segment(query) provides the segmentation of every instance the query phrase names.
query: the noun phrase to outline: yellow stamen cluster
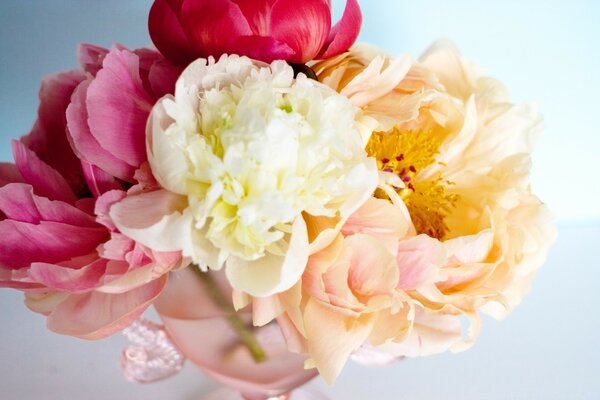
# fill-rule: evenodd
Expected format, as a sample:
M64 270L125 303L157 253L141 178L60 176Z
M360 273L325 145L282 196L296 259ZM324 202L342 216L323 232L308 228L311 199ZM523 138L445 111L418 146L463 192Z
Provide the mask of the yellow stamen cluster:
M455 206L458 196L454 194L447 194L446 189L451 183L439 176L435 179L421 180L418 177L419 172L435 162L441 142L437 136L421 131L403 131L396 128L388 132L377 132L373 133L367 145L366 150L369 156L376 158L379 170L395 174L406 184L405 188L397 188L397 192L404 200L410 213L414 225L418 233L423 233L441 240L448 234L448 228L444 221ZM378 192L378 196L383 195Z

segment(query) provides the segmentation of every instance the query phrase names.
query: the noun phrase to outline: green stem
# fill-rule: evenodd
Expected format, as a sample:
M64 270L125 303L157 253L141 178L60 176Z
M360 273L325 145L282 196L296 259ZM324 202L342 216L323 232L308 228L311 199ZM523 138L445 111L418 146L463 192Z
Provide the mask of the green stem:
M260 363L266 361L267 356L265 351L252 331L246 324L235 310L231 303L219 288L218 284L212 274L203 272L196 264L189 267L194 271L196 275L203 284L209 296L219 308L225 312L225 316L230 326L237 334L242 344L247 348L255 362Z

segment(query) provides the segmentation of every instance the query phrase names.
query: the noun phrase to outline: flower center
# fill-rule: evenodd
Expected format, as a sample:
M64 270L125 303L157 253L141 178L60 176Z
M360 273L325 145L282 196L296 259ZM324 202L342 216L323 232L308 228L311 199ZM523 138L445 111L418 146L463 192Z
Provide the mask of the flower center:
M418 234L423 233L441 240L445 237L449 230L444 219L453 211L459 195L446 193L447 187L453 183L443 179L441 175L434 179L420 179L418 175L425 168L435 163L441 141L437 136L421 131L402 131L396 127L388 132L377 132L373 133L367 145L366 150L368 155L376 158L379 170L395 174L407 185L403 188L395 188L406 204ZM386 196L378 191L375 196L382 197Z

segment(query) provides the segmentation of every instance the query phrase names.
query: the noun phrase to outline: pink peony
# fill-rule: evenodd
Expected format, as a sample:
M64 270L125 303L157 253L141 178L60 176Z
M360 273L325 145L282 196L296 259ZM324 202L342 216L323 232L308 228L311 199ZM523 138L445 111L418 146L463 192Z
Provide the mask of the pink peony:
M108 215L110 206L126 197L128 193L152 190L158 186L147 168L144 143L146 117L155 100L173 89L177 71L157 52L149 50L131 51L119 48L110 51L92 46L83 46L80 57L84 71L72 71L50 76L44 80L40 93L39 115L32 132L20 141L13 141L12 146L15 164L0 164L0 234L4 239L0 244L0 286L26 291L27 304L32 310L47 315L49 328L56 332L91 339L107 336L125 327L140 315L160 293L166 282L166 272L185 263L179 253L160 253L152 251L125 237L116 229Z
M293 0L257 0L251 1L229 0L155 0L149 16L149 28L152 39L157 48L169 59L177 64L185 65L198 58L212 56L217 58L223 54L232 54L243 55L269 63L279 58L294 63L304 63L315 58L328 58L342 53L354 43L360 30L362 18L357 0L348 0L342 19L332 29L330 0L307 0L300 2Z
M98 195L107 190L120 188L120 181L135 183L135 172L147 159L145 141L145 124L155 102L164 95L173 91L180 71L174 67L157 52L149 49L140 49L132 51L119 46L109 50L89 45L81 46L79 60L88 77L75 90L66 112L70 141L76 155L83 161L85 177L93 194Z

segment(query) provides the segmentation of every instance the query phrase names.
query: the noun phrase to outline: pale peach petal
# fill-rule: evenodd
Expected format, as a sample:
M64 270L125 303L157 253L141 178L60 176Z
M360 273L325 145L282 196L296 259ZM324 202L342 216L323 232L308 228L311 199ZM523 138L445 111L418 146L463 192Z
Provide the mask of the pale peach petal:
M437 240L425 235L420 235L413 238L401 242L398 248L396 261L400 272L400 281L398 288L406 290L415 290L425 286L433 284L439 280L440 272L441 267L445 265L447 261L446 253L442 244Z
M411 224L410 219L407 219L402 210L386 200L374 198L371 198L347 220L340 231L346 236L358 233L369 235L377 239L390 251L394 253L399 240L404 237L407 233Z
M332 311L330 307L317 300L309 299L305 309L304 318L309 352L312 362L327 383L332 384L341 371L351 353L360 347L369 336L373 323L374 318L369 314L356 319L348 319L343 316Z
M383 345L379 348L393 355L411 357L427 356L444 352L451 348L462 340L462 327L459 319L457 316L437 314L428 314L421 309L417 309L415 320L412 330L409 336L399 343L390 342Z
M345 285L349 285L353 292L365 296L372 296L380 294L388 294L399 284L399 270L397 266L394 254L389 252L379 241L376 237L362 234L356 234L345 239L345 244L352 249L352 256L350 268L348 272L348 278L342 281Z

